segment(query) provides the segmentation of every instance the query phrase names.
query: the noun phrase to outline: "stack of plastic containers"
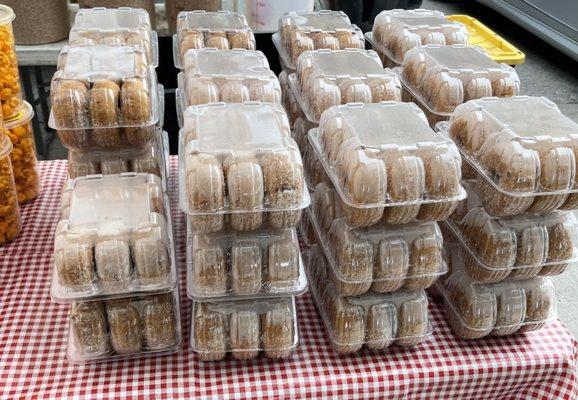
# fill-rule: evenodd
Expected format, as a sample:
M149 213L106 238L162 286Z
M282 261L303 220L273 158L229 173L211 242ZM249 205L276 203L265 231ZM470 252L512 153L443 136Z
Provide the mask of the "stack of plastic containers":
M447 218L466 194L461 184L461 161L459 153L453 142L430 128L422 111L413 103L384 102L375 104L356 103L332 107L322 114L319 128L309 131L309 141L330 183L320 183L315 188L309 222L313 228L313 235L306 231L303 236L316 240L321 250L309 265L310 279L317 305L331 334L336 352L356 352L364 344L373 349L382 349L392 344L410 345L424 340L430 332L424 289L430 287L447 269L443 255L443 238L437 222ZM367 321L359 332L347 331L348 322L354 325Z
M453 45L442 45L432 44L412 48L406 53L401 66L394 69L403 83L404 93L404 100L416 102L425 113L432 127L438 122L448 120L457 106L467 101L489 96L502 97L510 97L519 93L520 83L517 75L513 68L505 64L500 64L494 61L480 47L457 44Z
M3 156L10 155L13 172L13 178L17 193L18 203L23 204L37 197L40 192L40 181L37 169L37 161L33 130L30 122L34 115L33 110L29 103L22 100L19 78L18 65L15 48L12 25L15 15L12 9L4 5L0 5L0 64L0 100L4 122L4 132L0 133L0 138L3 142L0 146L0 152ZM0 243L15 237L20 229L20 224L12 221L8 232L4 235L0 234ZM11 207L7 207L6 214L15 215ZM5 196L7 203L11 202L12 196ZM11 142L12 151L7 150L8 142ZM4 144L3 135L9 138ZM3 185L7 191L9 185ZM7 167L2 170L7 171Z
M471 179L466 184L468 199L460 205L446 223L448 235L452 240L451 257L455 268L449 276L437 285L446 302L448 320L454 332L463 338L474 339L489 335L505 335L520 331L536 330L555 316L555 300L553 286L548 276L561 274L578 259L578 228L576 219L571 210L577 209L576 154L578 147L578 125L563 115L551 101L540 97L515 96L511 98L486 98L470 101L456 108L448 124L440 123L437 128L455 140L465 161L466 173Z
M73 304L70 315L67 354L71 361L81 363L121 357L171 353L179 348L181 340L178 282L169 204L160 179L153 175L141 173L127 173L114 175L92 175L68 181L63 191L61 212L62 216L55 233L55 248L51 295L57 302Z
M294 351L298 343L294 297L306 291L307 283L295 228L301 217L302 210L311 203L304 180L302 163L298 147L292 139L286 113L278 103L247 102L243 103L215 103L188 107L183 114L184 126L180 133L179 164L180 204L187 217L187 292L193 303L191 321L191 346L203 361L223 359L228 352L236 359L254 358L262 352L269 358L287 357Z
M112 9L96 8L83 10L78 13L70 35L69 45L61 51L51 85L52 108L49 123L58 133L60 140L69 150L69 178L62 193L62 216L55 233L55 258L51 287L51 297L58 302L71 305L67 354L70 360L79 363L174 352L181 346L181 336L178 285L170 209L166 189L167 175L166 136L160 129L163 111L163 89L157 82L155 67L158 63L156 32L151 30L148 15L143 10L126 8Z
M402 64L405 54L414 47L429 44L447 45L458 44L468 45L469 35L466 26L461 23L447 19L443 12L423 9L407 10L396 9L392 10L386 10L377 15L374 21L372 32L366 32L365 38L379 54L385 66L393 68Z

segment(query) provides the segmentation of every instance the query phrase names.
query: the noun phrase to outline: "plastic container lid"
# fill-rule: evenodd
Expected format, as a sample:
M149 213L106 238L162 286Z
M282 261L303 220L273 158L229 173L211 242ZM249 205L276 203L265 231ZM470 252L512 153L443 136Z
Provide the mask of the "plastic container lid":
M214 361L223 359L229 352L234 359L246 360L256 358L262 351L266 357L274 359L285 358L291 355L299 344L299 337L295 301L293 297L254 300L207 302L199 302L193 301L191 313L191 326L190 345L201 361Z
M297 68L297 73L289 75L289 83L304 113L311 122L318 123L323 112L332 106L353 102L374 103L385 101L401 101L401 84L391 70L384 68L376 52L369 50L349 49L338 51L333 51L326 49L305 52L300 58Z
M559 208L566 209L575 209L573 196L564 196L578 191L578 184L576 180L576 155L578 151L578 124L563 115L554 103L543 97L516 96L511 98L487 98L471 101L457 108L448 125L440 124L439 130L443 131L456 141L464 158L477 174L482 201L492 215L513 215L525 212L541 213Z
M432 114L448 118L458 105L468 100L491 96L502 97L508 97L518 94L520 83L518 77L513 68L504 64L499 64L492 60L480 47L456 44L451 46L429 45L415 47L408 51L403 61L402 67L394 69L399 76L408 92L428 111Z
M423 9L407 10L396 9L382 11L375 19L372 32L365 35L369 42L396 64L402 64L405 53L411 48L422 45L431 44L449 45L454 44L468 44L468 31L464 25L458 22L454 22L446 18L442 12Z
M345 211L349 223L356 227L370 226L378 222L384 213L386 222L397 224L410 222L416 219L423 221L433 221L448 218L458 201L467 196L461 184L461 160L455 144L445 137L429 128L423 112L413 103L382 102L378 104L350 104L331 108L323 114L319 128L309 131L309 139L320 161L346 206Z
M160 178L149 174L126 173L118 175L93 175L68 181L62 193L62 219L57 226L55 238L55 264L52 277L51 294L56 301L65 303L76 301L130 297L146 293L161 293L170 291L177 285L177 276L168 197L163 193Z
M27 102L23 100L23 105L19 112L13 117L9 119L4 121L4 127L8 130L12 130L31 121L34 116L34 111L31 105Z
M231 225L237 230L253 230L265 223L275 228L287 228L296 226L300 216L300 210L308 206L311 201L304 181L302 163L297 144L291 139L289 124L284 110L279 104L249 102L241 104L214 103L186 108L184 115L184 127L180 133L179 161L180 191L180 204L185 213L207 220L204 228L210 231L217 231L223 228L223 214L230 214ZM197 230L203 225L198 218L193 218L193 227ZM262 214L270 211L284 211L278 213Z
M134 297L127 299L107 301L88 301L73 304L69 316L67 350L67 356L70 361L76 364L81 364L147 356L156 356L174 353L181 347L182 340L180 308L178 290L165 294Z
M230 103L241 103L246 101L281 102L281 90L279 82L276 76L269 68L269 64L263 53L259 51L240 49L234 49L226 51L210 48L187 51L184 62L186 72L178 74L178 88L179 105L183 111L187 106L219 101Z
M455 247L450 247L452 266L452 273L445 279L438 281L436 287L444 299L446 307L446 316L453 332L458 336L465 339L477 339L491 334L497 336L510 335L519 331L523 332L537 330L546 323L555 319L556 315L556 303L554 287L552 282L549 278L537 277L521 281L506 280L498 283L488 284L477 283L462 269L463 261L460 253Z
M148 13L142 9L134 9L126 7L112 8L97 7L93 8L80 9L76 15L75 22L70 32L69 41L69 46L83 46L96 44L119 45L131 45L143 50L147 56L148 61L156 67L158 63L158 38L156 32L152 30Z
M335 284L338 292L342 295L360 295L370 290L379 293L388 293L403 288L410 290L424 289L432 285L439 277L447 272L447 267L443 257L443 238L439 227L435 222L394 225L380 224L367 228L359 229L350 227L342 216L334 190L322 183L316 186L313 196L313 206L307 213L330 268L329 276Z
M96 7L92 8L83 8L78 10L75 17L73 28L86 29L100 29L104 30L131 29L146 29L151 30L151 22L148 14L144 9L125 7L113 8Z
M13 10L8 6L0 4L0 26L2 26L12 22L15 18L15 14Z
M299 243L295 229L271 230L264 229L247 233L234 231L194 234L190 228L187 219L187 292L190 298L197 301L218 300L228 300L301 295L307 290L307 281L300 253Z
M404 346L412 346L424 341L430 337L433 330L429 321L428 300L424 290L411 291L401 290L386 294L368 293L358 296L343 297L338 294L332 282L328 283L327 275L329 268L321 251L315 246L304 254L306 269L310 280L313 297L321 316L333 347L336 352L346 354L359 351L364 345L373 350L383 350L394 344Z

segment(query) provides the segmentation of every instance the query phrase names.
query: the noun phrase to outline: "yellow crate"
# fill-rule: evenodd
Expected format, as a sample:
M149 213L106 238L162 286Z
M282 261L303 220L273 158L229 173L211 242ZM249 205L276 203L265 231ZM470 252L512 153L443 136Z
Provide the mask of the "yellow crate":
M465 15L450 15L445 17L450 20L459 22L465 25L470 35L469 44L478 46L484 49L490 56L493 60L510 65L516 65L524 63L525 59L525 54L519 50L514 46L502 38L475 18Z

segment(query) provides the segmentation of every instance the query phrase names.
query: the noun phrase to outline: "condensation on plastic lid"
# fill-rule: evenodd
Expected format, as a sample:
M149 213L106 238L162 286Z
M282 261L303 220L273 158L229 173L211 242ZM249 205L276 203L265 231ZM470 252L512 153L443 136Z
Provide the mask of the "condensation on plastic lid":
M0 132L0 160L1 160L8 155L9 155L12 150L13 146L11 140L2 132Z
M23 100L23 105L17 114L13 117L9 119L4 121L4 125L6 130L11 130L28 122L34 117L34 111L31 105L27 102Z
M15 19L15 14L11 7L1 4L0 5L0 26L6 25L7 24L11 22Z

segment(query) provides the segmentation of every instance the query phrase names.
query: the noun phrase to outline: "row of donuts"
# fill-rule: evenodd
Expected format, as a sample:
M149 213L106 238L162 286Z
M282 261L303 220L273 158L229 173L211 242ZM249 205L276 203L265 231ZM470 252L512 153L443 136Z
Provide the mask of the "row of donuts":
M166 135L158 127L163 113L154 69L158 63L156 32L152 31L148 14L144 10L124 8L117 9L95 8L79 11L70 34L69 46L62 50L51 86L52 106L50 124L56 129L63 144L69 148L69 179L63 188L61 202L61 219L56 228L53 270L50 291L53 300L62 304L71 304L67 353L69 360L75 363L88 363L108 359L173 353L181 346L180 307L171 211L166 191L168 179Z
M0 246L17 237L21 230L22 226L20 211L20 206L35 199L40 193L40 178L37 168L37 159L32 120L34 116L33 107L27 102L22 99L20 79L12 25L15 15L11 8L0 4L0 144Z
M287 114L280 104L282 94L279 82L263 53L255 50L255 38L244 16L230 12L185 11L177 17L177 34L173 37L175 65L182 70L178 75L177 108L181 130L179 134L179 160L180 206L186 215L187 234L186 253L187 277L187 294L192 301L190 346L201 361L221 360L229 354L236 359L252 359L262 354L269 358L286 358L295 351L299 341L295 297L307 291L307 282L296 231L303 209L309 205L309 195L304 179L302 162L298 146L292 139Z

